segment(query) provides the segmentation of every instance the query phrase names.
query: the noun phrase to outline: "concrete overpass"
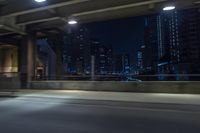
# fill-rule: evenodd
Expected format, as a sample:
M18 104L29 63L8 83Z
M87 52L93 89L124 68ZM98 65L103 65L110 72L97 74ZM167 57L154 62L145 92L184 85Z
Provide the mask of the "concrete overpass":
M161 11L163 7L169 4L174 4L179 9L195 7L198 7L200 2L199 0L139 0L95 0L48 0L42 3L37 3L33 0L0 0L0 35L2 36L17 33L17 34L26 35L28 31L32 31L44 29L54 28L58 28L62 30L64 25L65 25L69 18L73 18L77 19L81 23L92 22L125 17L129 17L150 14L156 13Z

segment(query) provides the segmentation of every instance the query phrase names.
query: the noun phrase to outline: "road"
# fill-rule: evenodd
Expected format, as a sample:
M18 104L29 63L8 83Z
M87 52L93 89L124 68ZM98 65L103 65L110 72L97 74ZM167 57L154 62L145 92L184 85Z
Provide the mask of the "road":
M69 99L41 97L32 97L20 96L22 97L4 98L0 98L0 132L3 133L200 133L200 106L198 105L170 104L135 102L92 100Z

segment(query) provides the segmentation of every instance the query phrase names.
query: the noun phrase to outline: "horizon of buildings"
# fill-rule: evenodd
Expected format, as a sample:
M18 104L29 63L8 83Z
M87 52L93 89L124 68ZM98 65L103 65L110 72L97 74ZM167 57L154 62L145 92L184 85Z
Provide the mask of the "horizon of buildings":
M114 51L112 45L107 45L102 43L97 39L91 39L87 28L82 27L79 29L72 30L69 34L65 35L65 42L63 58L64 68L65 72L69 74L86 74L86 75L91 73L91 56L95 56L95 74L100 75L106 75L119 74L126 75L130 74L137 75L152 75L173 74L177 75L184 74L200 74L200 23L200 14L198 9L187 9L187 10L163 12L164 13L144 17L144 42L141 46L137 53L134 53L137 59L136 62L132 63L130 53L119 54ZM177 80L188 79L188 77L182 77L178 76L174 78ZM164 80L167 78L160 76L159 79Z

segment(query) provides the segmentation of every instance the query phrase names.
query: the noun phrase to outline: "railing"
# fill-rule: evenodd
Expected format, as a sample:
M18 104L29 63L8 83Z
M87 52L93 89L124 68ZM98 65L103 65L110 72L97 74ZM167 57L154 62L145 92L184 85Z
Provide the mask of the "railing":
M200 81L200 74L161 74L159 75L96 75L93 77L90 75L71 75L53 76L37 76L33 77L33 80L37 81L52 80L58 80L75 81L111 81L135 81L139 82L146 81Z

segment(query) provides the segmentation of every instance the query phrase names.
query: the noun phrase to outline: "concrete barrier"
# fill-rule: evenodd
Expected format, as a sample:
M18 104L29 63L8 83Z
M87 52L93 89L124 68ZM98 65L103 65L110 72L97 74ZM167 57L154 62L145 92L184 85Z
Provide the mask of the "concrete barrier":
M75 90L79 90L98 91L104 91L133 92L138 92L157 93L171 93L200 94L200 82L132 82L104 81L34 81L29 83L31 89L58 89Z
M20 89L21 87L20 79L17 77L8 78L6 77L1 77L0 80L0 89Z

